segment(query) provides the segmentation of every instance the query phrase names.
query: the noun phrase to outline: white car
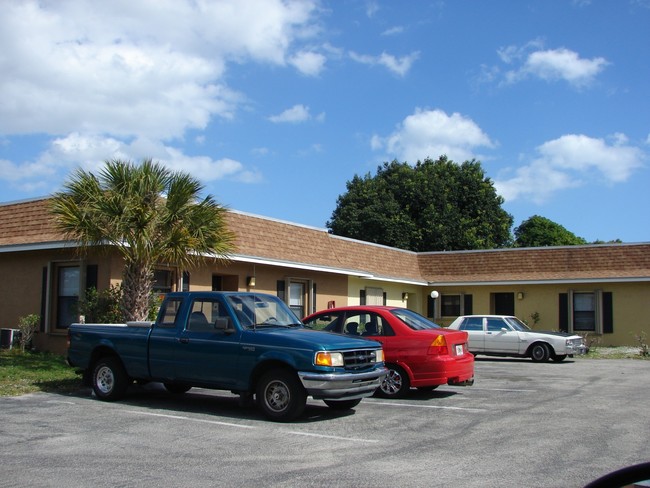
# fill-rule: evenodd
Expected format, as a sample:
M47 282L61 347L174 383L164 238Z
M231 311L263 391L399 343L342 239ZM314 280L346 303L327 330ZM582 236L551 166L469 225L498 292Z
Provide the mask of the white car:
M499 315L470 315L459 317L450 324L449 329L466 331L469 336L468 346L470 353L497 356L529 357L536 362L544 362L549 360L562 361L568 356L581 355L588 351L583 337L562 332L552 332L534 331L516 317Z

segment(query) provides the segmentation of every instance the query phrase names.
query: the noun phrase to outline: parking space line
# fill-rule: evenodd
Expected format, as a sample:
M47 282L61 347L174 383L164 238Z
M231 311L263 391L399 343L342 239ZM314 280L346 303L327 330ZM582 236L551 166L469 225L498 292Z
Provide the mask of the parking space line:
M297 435L314 437L330 439L348 441L352 442L371 443L378 443L378 440L367 439L357 438L352 438L337 436L328 435L311 433L305 432L292 431L288 431L287 433Z
M401 407L423 408L430 409L436 409L453 410L473 412L484 412L488 410L486 409L479 408L461 407L446 406L428 405L421 405L405 403L379 402L371 401L373 402L367 402L367 404Z
M253 429L257 428L254 426L238 424L226 422L217 421L201 419L184 416L156 413L128 410L125 412L141 415L181 420L187 420L195 422L205 423L217 425L234 427L246 429Z
M538 391L537 390L531 389L522 389L494 388L480 388L472 387L472 392L473 390L492 391L515 392L530 392L534 393Z

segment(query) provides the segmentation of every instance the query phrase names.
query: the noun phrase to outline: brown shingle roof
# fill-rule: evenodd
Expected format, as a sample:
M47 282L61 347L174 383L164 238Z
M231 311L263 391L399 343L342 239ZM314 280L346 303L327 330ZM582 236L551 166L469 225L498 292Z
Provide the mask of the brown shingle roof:
M624 244L508 249L502 250L423 253L419 255L420 270L424 279L431 282L442 283L567 280L638 279L650 279L650 244L645 244Z
M10 245L44 243L61 241L65 237L54 228L52 216L48 212L49 199L34 200L0 205L0 246Z
M358 270L360 275L370 273L374 275L399 279L421 281L416 253L334 236L323 230L231 211L228 216L228 226L237 236L238 254L281 261L286 261L347 270Z
M360 275L371 274L378 278L420 282L449 283L602 279L650 279L650 243L578 246L477 251L416 253L334 236L324 230L232 211L227 216L228 227L236 234L237 256L255 258L278 262L342 270ZM0 205L0 246L47 244L63 241L65 237L55 229L52 218L47 209L49 198Z

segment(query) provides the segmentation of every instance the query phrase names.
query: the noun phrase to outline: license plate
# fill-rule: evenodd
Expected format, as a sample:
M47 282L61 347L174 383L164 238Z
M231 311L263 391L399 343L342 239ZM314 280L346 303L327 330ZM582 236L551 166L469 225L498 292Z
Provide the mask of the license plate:
M456 355L462 355L463 353L463 345L461 344L459 345L455 345L455 349Z

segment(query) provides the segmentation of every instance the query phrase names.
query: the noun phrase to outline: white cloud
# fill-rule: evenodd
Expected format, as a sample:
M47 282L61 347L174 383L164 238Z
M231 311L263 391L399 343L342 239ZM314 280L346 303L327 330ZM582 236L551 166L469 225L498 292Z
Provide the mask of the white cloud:
M404 32L404 27L402 26L395 26L384 31L383 31L381 35L384 36L390 36L400 34Z
M320 74L323 69L327 58L322 54L311 51L301 51L290 58L289 63L295 67L302 73L309 76L316 76Z
M462 162L476 157L475 148L484 147L491 147L495 145L474 121L458 113L447 115L443 110L428 110L416 109L415 113L406 117L393 133L386 137L372 136L370 143L373 150L384 150L401 160L413 163L428 157L435 159L443 155L457 162Z
M227 158L215 160L206 156L188 156L178 149L154 139L138 138L128 143L109 137L73 133L67 136L54 139L46 150L33 161L26 161L19 164L0 159L0 178L25 191L39 191L45 193L50 193L57 190L66 174L79 167L88 171L97 172L102 168L105 160L116 159L128 160L137 162L145 158L151 158L176 171L183 171L194 175L204 182L226 179L251 183L260 181L263 177L258 171L246 168L242 162Z
M419 52L414 52L408 55L398 58L385 52L378 56L364 55L351 51L349 54L350 58L357 62L373 66L373 65L377 65L385 67L395 74L403 77L410 69L412 65L419 57Z
M628 138L624 134L618 133L611 136L612 143L608 144L605 140L581 135L570 134L544 143L536 149L540 156L528 165L518 168L513 175L495 179L495 186L500 194L507 200L526 199L539 203L546 201L556 192L569 188L584 185L586 181L599 180L610 184L623 182L629 179L634 172L643 165L645 154L639 148L628 145Z
M372 18L380 9L379 5L378 5L377 1L373 0L370 0L366 1L366 15L370 18Z
M532 53L528 58L523 68L522 73L529 73L548 81L564 80L575 86L583 86L591 83L594 79L604 68L608 63L604 58L600 57L589 59L580 58L578 54L572 51L565 49L558 49L554 50L540 51Z
M188 128L204 129L213 116L230 117L243 97L226 86L223 77L229 59L250 60L286 65L288 48L308 31L315 6L314 2L285 2L277 0L227 0L209 3L185 1L167 2L109 2L91 3L81 0L45 3L27 0L3 2L0 8L0 30L3 34L3 55L0 59L0 92L12 103L0 105L0 134L20 134L36 132L59 135L78 130L122 136L137 134L151 137L168 138L181 136ZM307 74L315 73L324 62L320 55L300 53L288 61Z
M533 40L523 46L509 46L499 49L497 53L501 61L506 64L515 66L515 68L504 72L504 83L516 83L531 77L537 78L547 81L555 81L562 80L577 88L584 88L593 82L598 74L602 72L609 63L602 57L597 57L590 59L581 58L579 54L566 48L552 49L543 49L543 42L539 40ZM501 71L497 68L483 68L483 72L495 73Z
M290 108L285 110L279 114L275 115L269 117L269 120L274 123L300 123L312 119L309 107L301 104L297 104ZM321 122L325 120L325 113L321 113L315 117L315 120Z
M11 144L11 136L27 134L52 138L45 141L46 149L32 161L0 161L1 178L23 188L46 188L58 184L72 167L99 163L111 157L156 158L173 166L181 160L187 169L200 168L199 178L230 177L252 182L260 176L229 160L187 156L171 145L174 140L181 141L189 130L203 131L214 118L232 118L247 97L226 85L228 64L252 62L295 68L305 75L317 75L324 67L325 57L304 47L319 31L316 17L319 6L318 0L224 0L207 2L190 0L160 1L156 0L96 2L73 0L46 2L35 0L7 0L0 2L0 89L4 102L0 104L0 138Z

